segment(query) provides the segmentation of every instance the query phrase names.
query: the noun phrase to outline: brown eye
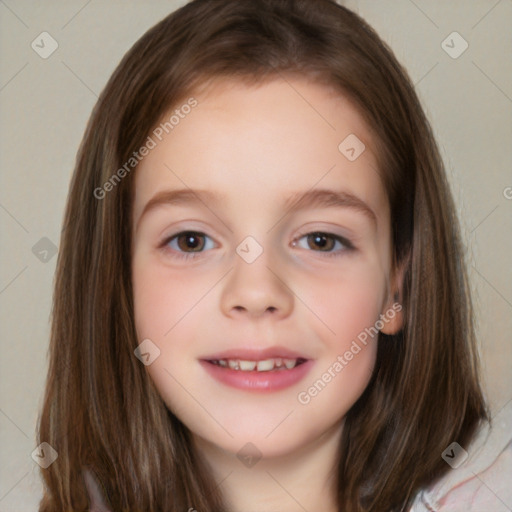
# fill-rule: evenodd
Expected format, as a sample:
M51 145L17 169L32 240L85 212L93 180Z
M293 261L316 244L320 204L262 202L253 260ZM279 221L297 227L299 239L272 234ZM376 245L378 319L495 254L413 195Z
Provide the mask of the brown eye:
M194 232L184 232L176 235L177 243L179 249L185 252L198 252L202 251L205 245L204 235Z
M311 232L301 236L292 242L292 246L302 248L314 253L322 253L322 256L341 256L353 252L357 250L351 241L341 236L326 232Z
M217 246L214 240L209 236L202 232L192 231L182 231L168 237L162 241L160 248L165 254L168 257L179 259L193 259L202 257Z
M307 239L308 245L311 249L323 251L332 251L335 245L335 241L333 237L327 234L323 233L312 233L307 235Z

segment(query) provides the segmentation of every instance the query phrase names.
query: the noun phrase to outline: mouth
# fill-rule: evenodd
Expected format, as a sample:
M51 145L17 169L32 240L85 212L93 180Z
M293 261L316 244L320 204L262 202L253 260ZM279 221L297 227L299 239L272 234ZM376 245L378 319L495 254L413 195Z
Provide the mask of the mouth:
M247 391L276 391L293 385L300 381L309 371L313 364L313 360L290 350L278 347L273 347L268 349L259 351L239 349L224 352L200 358L200 362L209 375L222 384Z

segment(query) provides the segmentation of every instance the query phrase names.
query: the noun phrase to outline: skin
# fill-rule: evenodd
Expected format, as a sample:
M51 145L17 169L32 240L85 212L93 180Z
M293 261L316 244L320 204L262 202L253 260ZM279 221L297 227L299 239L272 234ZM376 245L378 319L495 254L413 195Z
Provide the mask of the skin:
M374 135L349 100L323 85L297 78L277 79L255 87L223 79L195 92L198 105L144 158L137 168L133 212L132 272L136 327L140 342L148 337L160 350L160 356L146 369L166 404L192 432L194 441L216 477L232 511L311 510L336 510L333 472L344 416L366 388L376 359L377 342L375 337L305 406L298 401L298 393L308 389L348 350L353 340L392 306L394 293L399 290L400 276L393 271L389 205L374 151ZM231 388L211 378L199 363L201 357L236 347L263 348L279 345L298 351L315 362L303 381L287 389L265 394ZM289 213L284 202L294 192L306 192L312 188L349 191L363 201L376 215L374 220L357 209L346 207L312 207ZM223 200L184 204L162 204L142 214L146 205L158 192L184 188L203 189L224 194ZM353 132L367 147L353 163L338 150L338 144ZM236 247L249 235L263 247L263 253L250 265L236 253ZM263 457L249 469L235 455L248 441L255 445ZM305 235L319 231L345 237L355 246L353 250L329 237L326 251ZM197 242L203 251L193 253L183 240L164 241L185 230L207 234ZM381 330L389 334L401 329L402 318L399 312ZM188 249L193 258L179 259Z

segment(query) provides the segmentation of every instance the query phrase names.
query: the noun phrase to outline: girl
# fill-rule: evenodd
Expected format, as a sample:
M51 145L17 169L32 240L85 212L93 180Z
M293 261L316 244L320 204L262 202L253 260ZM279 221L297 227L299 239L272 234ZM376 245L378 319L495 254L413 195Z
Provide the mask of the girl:
M455 211L436 144L411 83L390 50L361 18L330 0L194 0L160 22L136 42L115 71L95 107L80 149L68 201L57 271L47 387L39 427L39 442L48 442L60 455L43 473L46 489L39 511L73 510L238 512L243 511L341 511L468 510L472 492L458 494L450 488L461 483L459 466L477 473L500 464L500 444L485 467L474 462L475 434L486 435L488 416L479 383L471 308ZM457 489L468 490L477 476Z

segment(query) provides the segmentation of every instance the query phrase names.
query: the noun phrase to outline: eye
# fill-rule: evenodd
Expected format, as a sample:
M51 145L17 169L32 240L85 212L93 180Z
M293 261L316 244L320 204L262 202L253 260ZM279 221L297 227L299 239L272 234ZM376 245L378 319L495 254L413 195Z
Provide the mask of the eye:
M203 233L194 231L183 231L172 236L166 239L162 245L165 248L177 253L176 257L193 257L193 253L201 253L206 249L210 249L214 247L214 244L212 239Z
M316 252L320 252L327 253L326 256L337 256L340 252L351 251L356 249L350 241L343 237L329 233L321 232L311 232L300 237L293 242L293 246L297 246L307 249L312 249ZM301 241L305 239L305 246Z

